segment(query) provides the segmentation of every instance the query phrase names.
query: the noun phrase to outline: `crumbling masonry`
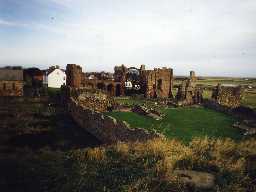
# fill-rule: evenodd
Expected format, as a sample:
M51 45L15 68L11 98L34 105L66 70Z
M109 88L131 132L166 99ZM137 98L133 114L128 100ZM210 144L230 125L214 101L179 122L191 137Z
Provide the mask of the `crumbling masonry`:
M201 89L197 87L196 86L192 79L186 79L188 80L184 80L180 86L179 85L178 91L176 96L177 104L181 106L188 105L198 104L202 103L203 99L202 93L203 93L202 89Z
M141 70L141 74L142 82L141 80L142 86L142 90L144 93L146 98L168 98L174 96L172 95L173 81L173 70L169 68L163 68L161 69L157 68L159 69L149 70Z
M67 86L75 88L85 87L91 89L99 89L107 93L111 96L125 96L125 84L128 79L128 69L123 65L114 67L115 72L112 79L92 79L86 78L80 66L73 64L68 64L66 69L67 79ZM172 97L173 77L173 70L169 68L156 69L152 70L145 70L145 66L143 64L139 70L139 75L140 93L145 95L146 98L167 98Z
M83 72L82 74L82 69L79 65L73 64L67 64L66 71L66 75L67 77L66 82L67 86L68 86L72 87L77 88L81 87Z
M220 84L219 83L213 91L212 98L212 99L217 103L221 105L226 106L231 108L235 108L240 106L241 102L242 94L242 88L239 86L223 86Z

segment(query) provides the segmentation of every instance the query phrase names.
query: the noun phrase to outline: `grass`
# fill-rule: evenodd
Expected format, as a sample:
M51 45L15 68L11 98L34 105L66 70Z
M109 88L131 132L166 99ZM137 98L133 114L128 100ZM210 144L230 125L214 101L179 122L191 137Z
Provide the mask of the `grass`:
M88 148L87 142L91 142L84 132L74 125L69 116L65 115L59 106L52 106L50 110L48 105L37 103L8 103L0 106L1 124L0 153L0 191L12 191L41 192L45 191L54 192L58 191L67 192L93 191L106 192L170 192L182 192L196 191L183 185L173 174L174 169L185 169L209 172L217 178L214 188L206 191L213 192L218 191L227 192L231 191L235 192L256 191L255 182L256 178L255 171L247 169L247 157L256 154L256 142L255 138L235 142L234 140L221 138L227 136L231 138L237 138L236 134L230 126L234 119L219 113L202 108L190 108L162 109L167 116L162 120L162 124L158 121L132 113L116 113L122 118L127 118L130 123L139 126L144 126L150 130L154 126L164 133L170 134L169 138L179 138L177 139L151 140L141 143L119 143L109 146L104 145L100 147ZM39 133L32 134L32 142L21 135L17 136L26 144L5 142L2 138L6 136L11 137L16 136L16 130L20 128L21 132L35 129L42 130L47 128L49 133L53 133L54 138L37 137ZM220 139L214 139L202 136L206 133L213 136ZM178 140L181 137L188 141L186 145ZM200 137L191 139L191 135ZM63 148L63 142L66 147Z
M201 192L205 191L214 192L218 191L225 192L239 192L250 191L252 192L256 190L255 179L255 172L246 168L247 161L245 157L256 154L256 144L255 140L249 140L237 143L229 139L223 139L195 138L187 146L176 140L152 140L142 143L120 143L110 146L74 150L66 152L42 151L36 154L28 151L19 157L19 162L15 159L6 161L4 157L0 158L0 165L4 170L8 170L8 174L2 171L0 174L1 186L1 190L6 191L46 191L53 192L58 191L67 192L71 191L76 192L84 191L107 192L170 192L187 192L196 191ZM212 189L206 190L196 190L191 187L184 186L174 175L172 171L176 169L184 169L200 171L204 171L213 174L216 178L215 185Z
M131 106L138 105L146 104L148 106L154 105L154 102L151 100L146 100L145 98L135 97L115 97L115 101L120 104L123 105L131 107Z
M207 85L211 85L215 86L219 83L223 84L227 84L242 85L249 85L256 86L256 79L251 79L253 78L246 80L242 78L205 78L207 79L199 80L196 82L199 84Z
M126 121L133 127L138 127L145 128L151 130L155 130L165 135L169 138L176 138L181 140L187 142L191 141L193 137L202 137L207 136L217 138L231 138L236 140L241 138L240 132L236 129L232 128L232 124L237 120L225 114L221 113L208 109L200 107L187 107L185 108L170 108L162 110L165 115L163 119L158 121L151 118L139 115L132 112L111 112L107 114L118 119Z
M61 91L61 89L59 88L52 88L48 87L47 91L50 98L55 98L59 96Z

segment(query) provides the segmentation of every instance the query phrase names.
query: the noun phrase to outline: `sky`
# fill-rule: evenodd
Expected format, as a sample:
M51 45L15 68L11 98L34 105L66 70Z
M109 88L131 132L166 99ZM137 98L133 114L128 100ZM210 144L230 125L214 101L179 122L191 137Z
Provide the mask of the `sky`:
M158 67L173 67L175 75L188 75L190 70L195 70L197 75L216 76L237 76L256 77L256 0L121 0L0 0L0 67L8 65L20 65L24 67L37 67L44 69L52 65L58 65L64 68L69 62L81 65L84 71L106 71L113 72L114 66L122 64L138 67L142 64L146 64L146 69L152 69Z

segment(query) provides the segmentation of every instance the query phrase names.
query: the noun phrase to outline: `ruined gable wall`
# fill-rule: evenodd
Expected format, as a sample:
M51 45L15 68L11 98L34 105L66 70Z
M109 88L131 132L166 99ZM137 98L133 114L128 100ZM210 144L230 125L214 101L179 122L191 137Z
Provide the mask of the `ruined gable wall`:
M150 132L144 129L138 128L131 128L126 122L118 120L109 116L107 116L102 113L94 111L81 105L78 101L71 97L68 105L68 109L72 117L77 124L100 140L101 142L109 144L111 143L115 143L119 141L141 141L156 138L163 137L165 136L152 132Z
M144 81L145 92L145 96L149 98L153 98L155 97L162 98L166 98L172 96L173 78L173 73L172 69L163 68L163 69L146 70L142 72L142 81Z
M202 93L203 95L203 90L198 87L196 87L195 82L194 83L192 79L188 79L181 82L183 83L179 86L178 91L176 97L177 104L180 106L189 105L198 104L202 103L203 99Z

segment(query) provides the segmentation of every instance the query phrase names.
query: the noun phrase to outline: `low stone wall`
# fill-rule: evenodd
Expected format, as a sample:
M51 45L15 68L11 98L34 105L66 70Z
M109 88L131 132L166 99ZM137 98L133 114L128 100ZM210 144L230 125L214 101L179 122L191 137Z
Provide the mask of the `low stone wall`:
M73 98L85 107L94 110L92 111L105 112L111 110L115 107L115 103L112 97L111 97L103 91L94 89L80 88L75 88L64 86L66 87L62 87L61 92L62 99L61 99L63 103L65 103L69 102L69 98Z
M210 100L205 100L203 104L205 107L216 110L217 111L226 113L240 119L253 120L255 120L256 118L256 114L255 110L251 109L252 108L242 106L234 108L232 108L225 106L219 104L214 101Z
M162 135L154 132L150 132L144 129L140 128L132 128L124 121L117 120L113 117L107 116L102 113L94 111L81 105L78 101L71 97L68 103L68 109L72 117L77 124L93 135L97 138L102 142L107 144L114 143L118 141L140 141L154 138L165 137Z

